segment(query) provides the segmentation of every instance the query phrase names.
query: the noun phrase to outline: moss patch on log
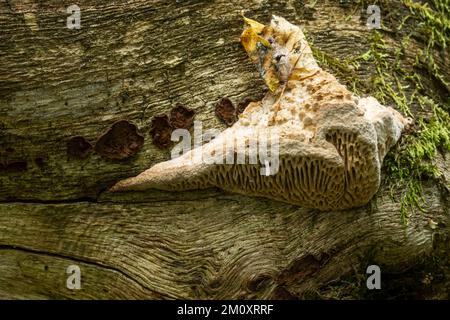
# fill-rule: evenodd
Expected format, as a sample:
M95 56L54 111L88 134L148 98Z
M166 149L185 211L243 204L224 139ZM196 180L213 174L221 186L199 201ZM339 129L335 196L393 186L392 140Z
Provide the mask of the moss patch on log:
M421 209L422 197L422 180L433 179L439 184L442 173L434 164L434 159L438 152L446 153L450 151L450 99L442 98L450 96L449 78L442 69L442 63L438 63L437 59L446 62L450 56L445 51L450 41L450 0L433 0L428 3L421 3L403 0L401 5L387 1L375 1L383 10L382 29L370 31L367 51L348 58L342 61L314 45L313 52L320 65L327 68L341 80L351 87L357 95L371 94L386 105L393 105L407 116L414 118L415 126L385 158L384 169L387 177L386 182L393 188L406 187L406 191L399 200L401 204L400 217L405 225L408 221L408 217L417 209ZM362 67L373 71L370 79L362 79L357 71ZM368 4L360 0L355 6L363 10ZM401 22L397 19L388 19L394 16L402 16ZM412 59L406 53L415 52Z

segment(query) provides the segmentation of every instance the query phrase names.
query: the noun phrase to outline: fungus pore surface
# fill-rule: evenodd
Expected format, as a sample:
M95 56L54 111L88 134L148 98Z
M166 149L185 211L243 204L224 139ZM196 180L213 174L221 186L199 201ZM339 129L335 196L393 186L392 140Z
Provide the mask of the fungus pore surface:
M273 16L270 25L266 26L250 19L244 18L246 26L241 36L241 42L251 60L255 62L270 91L261 101L249 103L236 122L209 142L171 160L157 164L135 177L119 181L110 191L139 190L150 188L166 190L181 190L217 187L229 191L252 196L261 196L293 204L324 210L345 209L365 205L378 190L380 183L380 172L384 156L397 141L409 120L392 108L383 106L373 97L360 98L354 95L333 76L319 67L300 27L291 24L281 17ZM274 157L278 153L276 170L267 174L267 168L274 163ZM270 157L265 157L261 150L267 151Z

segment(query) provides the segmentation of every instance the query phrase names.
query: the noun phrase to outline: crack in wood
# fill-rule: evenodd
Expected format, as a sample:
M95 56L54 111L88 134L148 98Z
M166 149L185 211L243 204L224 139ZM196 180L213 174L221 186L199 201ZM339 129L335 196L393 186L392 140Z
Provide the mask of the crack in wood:
M110 266L91 260L62 254L53 252L42 251L28 248L11 245L0 244L0 250L11 250L20 251L25 253L43 255L54 258L57 258L69 260L76 262L90 265L107 270L118 273L127 279L131 281L136 284L142 288L151 292L157 296L161 296L161 293L155 291L130 275L124 271L118 268Z

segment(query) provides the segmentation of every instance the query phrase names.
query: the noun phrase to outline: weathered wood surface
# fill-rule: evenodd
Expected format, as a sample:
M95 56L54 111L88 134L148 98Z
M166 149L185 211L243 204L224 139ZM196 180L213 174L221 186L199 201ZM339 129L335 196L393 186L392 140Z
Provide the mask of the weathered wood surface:
M153 164L169 158L169 151L160 151L152 143L148 132L152 116L167 112L178 102L193 108L205 128L224 128L214 115L214 105L221 97L228 96L235 104L246 98L256 99L263 95L263 83L238 42L242 28L241 9L250 16L267 22L271 13L279 14L296 23L304 24L316 46L341 58L367 51L369 34L358 9L339 6L338 1L319 1L313 8L305 1L115 1L101 2L90 0L79 1L82 17L81 30L66 29L66 8L71 2L51 1L0 1L0 201L0 298L282 298L303 295L352 272L369 252L374 252L373 260L388 270L401 271L425 257L432 247L433 235L429 219L448 226L448 199L438 186L429 183L425 190L425 212L412 215L407 227L400 222L398 197L402 190L398 190L392 199L385 185L371 206L349 211L322 213L264 199L228 194L217 190L177 193L155 191L114 195L105 194L104 190L119 179L134 175ZM92 143L115 122L124 118L137 125L146 142L137 156L125 161L107 160L94 153L84 160L70 159L65 146L71 137L82 136ZM66 267L71 264L80 265L82 272L82 290L66 289ZM438 160L448 179L449 157ZM369 65L361 78L370 78L371 70ZM34 14L35 19L24 19L26 12ZM450 70L448 65L442 64L443 70ZM405 65L414 63L405 59Z
M41 297L114 298L280 298L316 290L321 285L337 279L342 275L353 271L372 249L384 271L401 271L431 249L432 230L427 222L431 218L439 222L445 215L434 190L428 189L426 212L413 217L405 230L398 217L399 205L392 201L389 194L381 195L378 210L372 212L366 208L350 211L324 214L262 199L216 193L191 194L185 199L174 199L164 197L141 198L142 203L129 204L105 200L98 203L52 204L3 204L0 219L1 266L0 279L0 296L30 298ZM66 288L66 268L73 263L81 266L82 290L70 290Z

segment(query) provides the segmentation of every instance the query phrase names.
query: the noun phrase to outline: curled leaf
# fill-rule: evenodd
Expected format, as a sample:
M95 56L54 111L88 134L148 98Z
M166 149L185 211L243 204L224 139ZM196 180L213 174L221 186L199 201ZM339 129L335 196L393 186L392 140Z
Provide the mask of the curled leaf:
M273 59L275 52L272 45L273 39L270 37L272 32L271 28L251 19L244 17L246 27L240 37L241 43L252 61L258 65L262 77L269 88L272 92L276 90L280 83L277 73L278 66L275 64L278 62Z
M244 16L243 15L244 21L245 23L257 33L261 33L265 27L266 26L252 19L248 18L247 18Z

